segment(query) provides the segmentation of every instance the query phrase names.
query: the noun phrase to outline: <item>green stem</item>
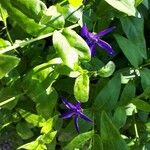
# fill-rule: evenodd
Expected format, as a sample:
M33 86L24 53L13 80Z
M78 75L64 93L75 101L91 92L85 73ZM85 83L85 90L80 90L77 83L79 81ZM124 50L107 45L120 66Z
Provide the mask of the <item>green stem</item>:
M15 44L6 48L2 50L0 50L0 54L2 54L15 49L19 47L22 47L29 44L34 42L40 40L47 38L53 35L53 33L49 33L44 35L43 35L33 39L31 39L27 41L21 43ZM72 29L78 27L79 25L80 24L76 24L68 27L68 28ZM62 29L60 30L58 31L61 32L62 32L63 29Z
M135 116L136 108L133 113L134 113L134 117L133 115L134 119L134 127L135 133L136 141L138 141L139 137L137 126L135 118Z

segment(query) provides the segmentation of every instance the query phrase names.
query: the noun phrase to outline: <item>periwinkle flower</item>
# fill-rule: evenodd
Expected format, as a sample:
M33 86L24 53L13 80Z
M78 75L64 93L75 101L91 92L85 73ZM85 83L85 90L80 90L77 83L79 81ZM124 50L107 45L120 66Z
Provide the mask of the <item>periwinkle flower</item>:
M62 98L62 100L64 104L69 110L69 111L62 114L61 115L60 117L63 119L65 119L73 117L74 119L74 121L75 127L78 133L79 133L79 128L78 121L79 117L84 120L90 123L93 123L93 121L84 114L83 114L80 102L75 103L77 104L73 104L69 102L68 101L68 100L64 98Z
M108 43L101 39L103 36L111 32L116 28L114 27L108 28L96 34L89 32L87 27L85 24L81 29L80 35L84 38L89 46L91 51L91 55L94 56L96 55L96 45L97 45L103 49L105 49L107 52L108 53L112 55L116 54L115 53L115 51L113 49Z

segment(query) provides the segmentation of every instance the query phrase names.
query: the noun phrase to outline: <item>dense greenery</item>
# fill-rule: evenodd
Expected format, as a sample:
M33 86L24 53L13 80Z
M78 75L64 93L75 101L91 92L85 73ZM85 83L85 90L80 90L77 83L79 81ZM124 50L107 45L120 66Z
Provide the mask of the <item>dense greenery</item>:
M135 150L150 150L150 119L149 115L150 109L150 34L150 0L44 0L0 0L0 150L7 150L23 149L34 150L53 150L57 149L72 150L78 149L83 150ZM68 119L61 115L67 112L69 110ZM63 101L64 97L68 100Z

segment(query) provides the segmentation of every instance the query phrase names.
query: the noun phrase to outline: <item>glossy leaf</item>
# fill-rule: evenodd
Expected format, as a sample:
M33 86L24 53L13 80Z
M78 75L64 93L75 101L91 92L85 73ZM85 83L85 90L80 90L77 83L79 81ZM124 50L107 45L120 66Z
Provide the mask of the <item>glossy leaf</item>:
M82 74L84 75L81 75L78 77L77 78L75 81L74 88L74 95L77 100L81 102L87 102L89 98L89 76L86 74Z
M104 77L108 77L112 75L115 70L115 64L111 61L109 61L106 65L99 70L97 71L99 72L97 72L99 76Z
M34 126L40 127L44 125L43 124L45 121L45 119L38 115L34 114L33 114L22 109L20 109L19 112L20 114L26 121Z
M65 28L62 33L66 38L67 39L69 43L74 49L78 54L79 55L79 59L86 61L90 61L91 57L91 53L89 48L87 44L83 39L81 36L80 36L74 31L68 28Z
M53 43L55 48L57 52L61 58L64 64L71 68L72 69L76 66L74 65L78 63L78 56L76 52L74 50L70 45L67 40L60 32L56 31L55 31L53 35Z
M135 16L136 12L136 10L134 4L134 0L118 0L120 1L116 0L105 0L106 2L116 9L129 15L130 16Z
M77 7L81 5L83 1L84 0L75 0L77 1L72 0L68 0L69 2L73 7Z
M20 60L20 59L14 56L4 55L0 54L0 80L2 78L14 68L17 66Z

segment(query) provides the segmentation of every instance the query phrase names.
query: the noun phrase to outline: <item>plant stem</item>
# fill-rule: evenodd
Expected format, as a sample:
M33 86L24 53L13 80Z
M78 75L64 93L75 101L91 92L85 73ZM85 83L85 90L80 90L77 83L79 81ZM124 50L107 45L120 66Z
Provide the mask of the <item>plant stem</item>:
M19 47L21 47L27 45L36 41L44 39L53 35L53 31L52 33L47 33L49 34L42 35L36 38L32 39L29 40L24 42L15 44L6 48L2 50L0 50L0 54L2 54L15 49ZM80 25L78 24L74 24L74 25L67 27L71 29L78 27ZM62 29L60 30L58 31L61 32L62 32L63 29Z

